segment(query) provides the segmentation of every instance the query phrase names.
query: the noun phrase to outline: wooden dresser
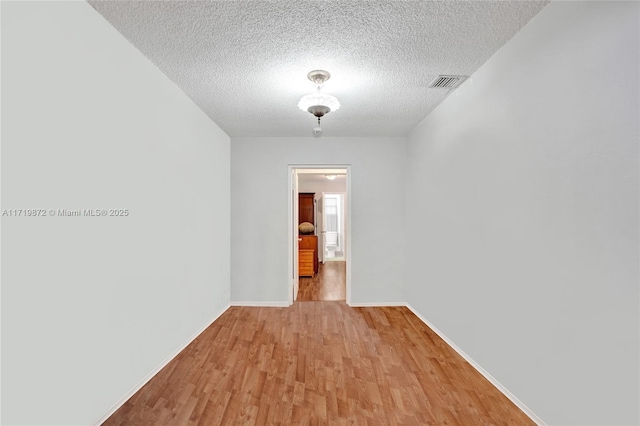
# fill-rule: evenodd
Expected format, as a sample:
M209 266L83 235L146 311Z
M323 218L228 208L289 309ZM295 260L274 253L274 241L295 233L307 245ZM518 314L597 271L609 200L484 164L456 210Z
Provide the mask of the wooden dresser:
M299 205L299 210L298 208L299 216L299 224L304 222L308 222L315 225L315 206L314 201L315 193L298 193Z
M299 249L299 276L314 276L314 250L304 249Z
M312 276L318 272L318 239L316 235L299 235L298 241L299 257L299 276ZM303 260L303 252L311 252L310 258L311 264L311 274L303 274ZM304 256L309 256L309 254L305 253Z
M318 273L318 239L316 235L300 234L298 239L299 259L299 276L312 276ZM315 193L298 193L299 201L299 223L308 222L315 226Z

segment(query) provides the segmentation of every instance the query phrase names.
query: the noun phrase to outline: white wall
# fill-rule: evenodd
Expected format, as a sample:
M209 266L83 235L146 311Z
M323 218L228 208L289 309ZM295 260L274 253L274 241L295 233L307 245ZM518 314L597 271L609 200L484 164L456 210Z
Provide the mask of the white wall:
M639 23L638 2L554 2L549 5L411 133L408 146L407 209L407 300L549 425L639 424L638 413L638 259Z
M2 2L2 209L106 209L115 208L130 209L128 217L2 217L2 425L86 425L98 420L155 368L224 309L229 303L229 138L176 87L85 2Z
M406 159L406 138L311 138L232 138L231 147L231 301L237 303L258 302L287 303L289 278L288 261L288 164L351 165L351 237L352 259L351 282L352 304L403 302L404 237L404 167ZM380 226L390 223L395 226Z

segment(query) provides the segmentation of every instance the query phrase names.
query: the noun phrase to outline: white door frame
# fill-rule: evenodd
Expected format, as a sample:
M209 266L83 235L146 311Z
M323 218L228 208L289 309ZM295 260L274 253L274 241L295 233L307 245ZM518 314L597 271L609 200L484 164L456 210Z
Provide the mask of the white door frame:
M353 245L353 241L351 237L352 222L351 217L351 165L347 164L289 164L288 167L288 212L288 227L289 231L288 246L288 273L294 280L298 279L297 274L298 266L293 260L295 256L294 249L297 253L298 235L294 226L293 198L290 194L294 192L293 173L299 169L346 169L346 194L345 198L346 208L346 218L349 224L346 230L347 239L348 243L346 249L346 304L351 305L351 248ZM292 287L294 282L287 278L286 282L289 299L289 305L293 304L294 297Z
M292 266L290 269L291 279L291 287L289 293L291 300L289 302L290 306L297 298L297 294L299 287L298 253L297 246L299 240L298 237L298 227L293 225L299 221L298 212L299 205L298 188L298 180L297 171L294 169L290 169L289 172L290 187L289 194L290 205L289 212L291 219L289 223L290 232L297 236L296 237L293 247L289 254L289 261Z

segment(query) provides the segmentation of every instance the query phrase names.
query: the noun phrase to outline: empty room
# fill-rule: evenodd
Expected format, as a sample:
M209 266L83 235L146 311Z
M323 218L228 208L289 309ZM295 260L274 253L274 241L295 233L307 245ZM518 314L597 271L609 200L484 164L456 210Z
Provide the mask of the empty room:
M640 425L640 208L640 3L633 1L291 1L51 1L1 1L1 367L0 424L5 425L296 425L300 424L435 425Z

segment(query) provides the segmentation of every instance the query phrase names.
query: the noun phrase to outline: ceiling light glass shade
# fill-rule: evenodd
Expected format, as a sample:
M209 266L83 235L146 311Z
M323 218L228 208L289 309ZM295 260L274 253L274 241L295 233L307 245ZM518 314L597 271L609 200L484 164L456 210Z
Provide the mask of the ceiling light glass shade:
M329 180L333 180L338 176L334 175L325 175L325 177Z
M335 111L340 108L340 104L338 100L334 96L317 92L307 95L303 96L298 103L298 107L303 111L307 112L309 108L313 106L320 105L328 107L331 111Z

